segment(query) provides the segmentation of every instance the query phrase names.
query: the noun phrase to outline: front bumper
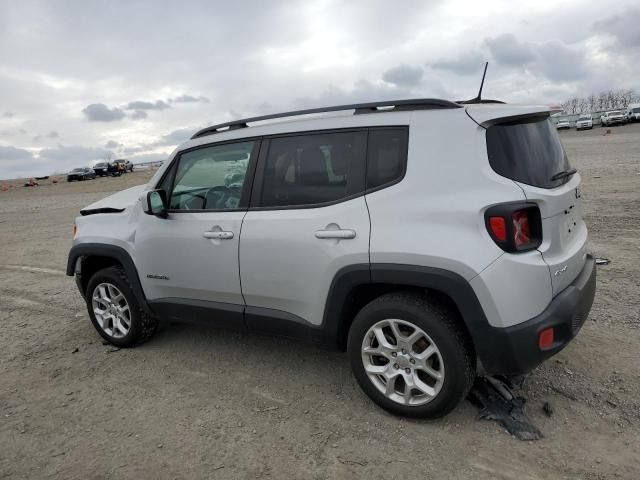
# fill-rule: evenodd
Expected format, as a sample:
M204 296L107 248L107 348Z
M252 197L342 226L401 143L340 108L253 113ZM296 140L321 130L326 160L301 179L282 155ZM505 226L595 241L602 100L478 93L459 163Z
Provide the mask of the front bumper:
M539 315L523 323L505 328L490 327L491 331L487 338L492 348L483 348L484 353L480 358L484 372L491 374L516 375L528 372L545 360L559 352L575 337L587 318L595 296L596 282L596 266L592 256L588 255L583 269L574 282L554 298L546 309ZM538 341L540 332L552 327L554 331L554 342L550 347L543 350L539 348Z

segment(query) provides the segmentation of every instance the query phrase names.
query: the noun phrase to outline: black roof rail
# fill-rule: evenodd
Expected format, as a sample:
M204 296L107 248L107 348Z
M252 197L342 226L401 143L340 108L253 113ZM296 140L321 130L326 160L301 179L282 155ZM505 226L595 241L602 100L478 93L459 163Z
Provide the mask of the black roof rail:
M450 101L439 99L409 99L407 100L395 100L334 106L292 111L281 113L252 117L233 121L211 126L200 130L190 138L193 139L220 132L244 128L248 127L248 123L287 117L347 110L355 110L354 114L359 114L379 112L396 111L421 110L426 109L446 109L461 108L461 105Z

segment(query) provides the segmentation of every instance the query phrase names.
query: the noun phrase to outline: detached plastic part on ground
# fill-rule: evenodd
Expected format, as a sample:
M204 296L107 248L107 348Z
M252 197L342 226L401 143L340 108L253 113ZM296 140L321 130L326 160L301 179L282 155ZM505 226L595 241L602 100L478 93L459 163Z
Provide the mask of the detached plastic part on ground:
M475 382L469 394L468 399L471 403L481 409L478 418L497 421L511 434L523 441L534 441L543 438L543 434L536 426L532 424L525 411L526 399L513 393L512 388L515 383L521 383L524 378L521 377L512 381L508 379L501 379L494 377L478 377Z

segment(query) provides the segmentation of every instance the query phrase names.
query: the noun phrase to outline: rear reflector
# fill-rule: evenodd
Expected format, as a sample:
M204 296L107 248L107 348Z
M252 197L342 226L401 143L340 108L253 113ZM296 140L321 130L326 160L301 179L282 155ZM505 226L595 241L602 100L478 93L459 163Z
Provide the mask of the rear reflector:
M506 228L505 221L503 217L490 217L489 221L489 225L493 234L497 240L502 241L506 241Z
M539 337L539 349L543 350L547 349L553 345L554 341L554 331L553 327L544 330L540 332Z

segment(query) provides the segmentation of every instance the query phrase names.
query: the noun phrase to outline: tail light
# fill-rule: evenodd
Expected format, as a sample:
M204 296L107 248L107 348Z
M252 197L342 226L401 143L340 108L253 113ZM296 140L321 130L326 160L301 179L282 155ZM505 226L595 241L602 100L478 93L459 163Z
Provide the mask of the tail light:
M508 252L520 252L536 249L542 242L542 226L539 208L535 204L527 203L510 203L493 206L485 212L485 222L487 230L494 241L499 247Z

